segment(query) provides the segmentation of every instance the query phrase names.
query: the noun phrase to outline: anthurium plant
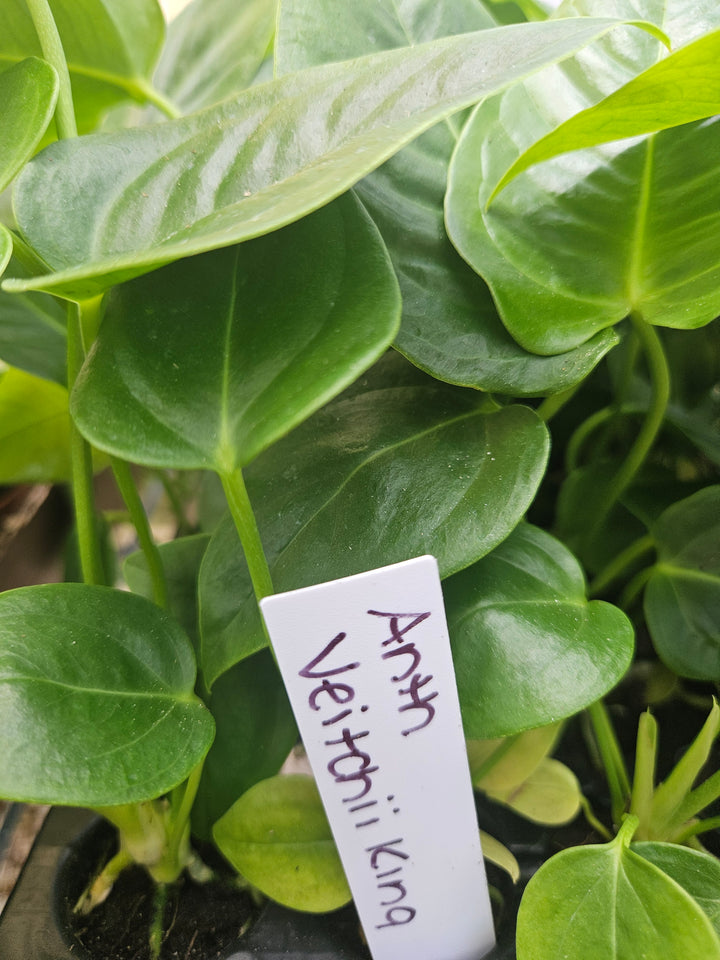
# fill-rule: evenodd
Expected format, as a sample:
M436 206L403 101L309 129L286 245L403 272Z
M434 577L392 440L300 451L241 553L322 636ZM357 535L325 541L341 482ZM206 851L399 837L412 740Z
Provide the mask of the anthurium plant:
M688 0L566 0L560 5L458 0L194 0L167 25L156 0L4 0L0 13L0 359L0 483L66 483L72 488L80 582L30 586L0 594L0 795L10 799L85 806L103 813L119 830L119 852L89 884L78 909L93 909L128 864L143 864L162 890L187 871L201 882L212 874L191 839L213 840L247 884L298 910L330 911L351 896L312 779L278 774L298 736L257 605L264 596L432 553L440 566L473 782L491 799L541 823L557 823L585 811L591 843L559 852L533 876L519 911L517 946L519 960L647 957L683 960L720 958L720 864L712 852L720 774L708 770L720 721L712 696L720 677L720 337L720 68L720 8ZM112 469L140 547L119 572L112 546L112 521L94 506L94 473ZM590 805L571 766L550 756L571 717L584 726L589 756L605 774L606 803ZM694 733L670 768L656 770L660 732L651 707L668 699L697 707ZM141 495L161 485L179 534L159 548ZM644 690L637 714L617 713L606 698L626 675ZM517 874L508 837L487 839L486 850ZM622 745L628 721L637 732L632 779Z

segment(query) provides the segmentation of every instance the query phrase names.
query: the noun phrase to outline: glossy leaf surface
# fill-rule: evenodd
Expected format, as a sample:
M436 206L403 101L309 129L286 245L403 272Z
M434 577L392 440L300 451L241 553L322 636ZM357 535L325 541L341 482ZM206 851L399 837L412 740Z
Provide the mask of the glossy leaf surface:
M630 663L633 651L633 628L623 613L613 606L599 601L586 602L583 574L577 561L561 543L537 528L523 524L487 557L451 579L443 588L466 737L482 739L509 735L568 716L598 699L621 679Z
M101 112L117 101L130 98L143 101L150 86L149 79L160 51L164 35L164 18L156 0L126 0L120 5L110 0L48 0L58 28L70 71L74 104L80 133L92 131ZM42 53L29 12L23 0L5 0L0 11L0 60L9 63L31 56L41 57Z
M81 298L178 258L259 236L297 219L333 199L438 120L572 52L612 29L613 21L591 19L528 24L454 37L306 71L251 88L222 104L183 119L158 125L54 144L25 168L16 188L17 218L29 241L57 273L28 282L31 286Z
M559 357L540 358L523 350L504 329L486 285L452 248L443 225L443 204L449 161L461 128L461 118L452 118L428 131L356 186L357 193L381 230L396 271L403 296L403 321L395 346L422 369L444 381L520 396L530 396L559 391L582 378L615 342L614 334L604 332L585 346ZM401 3L354 2L350 11L343 6L343 31L329 31L323 27L338 7L333 0L293 1L281 5L276 57L280 73L446 36L493 26L493 21L475 0L405 0Z
M621 835L609 844L578 847L566 850L546 862L532 878L523 897L518 917L517 938L517 960L556 960L559 956L582 957L586 960L624 960L631 957L661 957L665 960L714 960L720 956L720 940L709 919L692 897L654 865L628 848Z
M51 296L39 293L8 294L0 290L0 358L9 365L20 369L35 376L54 381L62 386L66 385L66 358L67 346L65 328L65 311ZM22 275L19 265L11 260L9 270L12 275Z
M674 505L664 512L651 532L658 548L658 560L646 588L644 601L645 615L655 647L664 662L682 676L720 681L720 519L720 486L711 486Z
M47 482L67 482L71 473L69 445L70 426L67 390L59 385L12 368L0 376L0 483Z
M4 132L0 151L0 192L5 189L33 153L40 141L53 115L58 87L57 77L53 68L45 61L35 58L27 58L17 63L0 74L0 128Z
M169 618L145 599L121 591L75 584L58 584L10 590L0 596L0 726L3 731L3 763L0 769L0 793L7 798L26 801L94 806L137 802L157 797L181 782L202 759L212 742L214 725L210 714L194 695L195 665L189 640Z
M711 921L716 931L720 936L720 863L717 858L704 852L675 844L646 842L632 844L631 850L655 865L682 887L700 905Z
M338 908L350 900L350 892L317 789L311 777L293 775L273 778L261 782L249 790L214 827L214 838L221 851L244 877L273 899L291 908L311 912L324 912Z
M636 310L652 323L687 328L704 325L718 313L717 272L720 256L706 213L718 206L708 193L708 184L718 183L714 171L718 125L714 123L691 124L634 141L567 154L524 172L485 209L491 192L507 169L528 147L567 118L602 99L663 56L663 48L638 32L605 43L603 57L581 57L482 104L466 127L451 168L446 214L449 232L461 254L487 279L507 328L527 349L546 354L571 349ZM644 13L664 25L675 44L689 39L673 15L685 4L674 2L642 5ZM691 20L694 29L717 27L717 12L703 12ZM576 6L585 14L608 6L589 0ZM641 5L624 3L622 10Z
M262 456L247 470L246 479L276 590L283 591L348 575L429 552L437 557L443 577L467 565L499 543L517 524L532 499L544 469L547 447L547 431L534 413L525 407L509 407L495 413L484 413L479 395L433 382L396 355L387 356L351 388ZM232 664L266 644L234 525L228 520L216 531L201 569L202 667L208 684Z
M153 466L213 468L226 473L245 464L352 381L388 347L398 326L400 305L396 282L377 231L356 200L348 196L290 227L255 241L182 262L113 290L97 340L73 393L73 414L82 432L96 446L133 461Z

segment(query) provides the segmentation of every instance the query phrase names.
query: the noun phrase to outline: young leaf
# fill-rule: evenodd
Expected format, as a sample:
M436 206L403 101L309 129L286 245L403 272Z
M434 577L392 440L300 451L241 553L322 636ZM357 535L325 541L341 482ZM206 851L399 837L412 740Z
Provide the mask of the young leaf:
M514 790L503 792L487 792L490 798L507 806L522 816L534 822L549 825L563 825L574 819L580 811L582 795L577 777L566 765L552 758L545 758L528 778Z
M18 221L30 244L57 272L28 281L12 281L12 289L42 289L81 299L176 259L259 236L298 219L336 197L438 120L570 54L612 29L616 21L588 19L539 23L468 34L305 71L251 88L235 98L184 119L150 127L55 143L27 166L17 184L15 198Z
M535 728L509 738L498 738L490 740L468 740L466 744L472 781L474 786L485 791L510 791L524 782L551 752L562 730L562 723L558 722L542 727Z
M517 930L517 960L555 960L562 956L581 957L585 960L620 960L642 956L672 960L716 960L720 955L720 940L709 919L697 902L663 871L632 851L626 828L609 844L579 847L563 851L545 863L529 882L520 907Z
M0 375L0 483L47 482L67 482L71 475L69 444L70 425L67 390L60 385L12 368Z
M510 735L569 716L598 699L621 679L633 656L633 628L623 612L608 603L585 600L585 585L580 565L560 542L539 529L523 523L489 555L443 585L465 732L467 736L485 739Z
M356 200L347 196L295 224L255 241L180 263L113 290L93 352L81 373L72 398L73 415L81 431L95 446L137 463L162 467L211 468L226 474L245 464L356 378L389 347L398 326L400 306L396 281L377 231Z
M662 514L652 531L658 549L658 560L646 587L644 601L645 616L656 649L663 662L681 676L720 681L720 554L717 547L720 534L720 485L708 487L672 506Z
M194 694L195 666L191 645L181 630L157 607L135 595L106 588L72 584L54 584L12 590L0 595L0 727L3 731L3 762L0 766L0 796L21 801L95 806L135 803L160 796L185 779L211 746L214 727L212 717Z
M351 895L315 783L310 777L295 775L272 778L258 783L243 795L215 826L213 833L217 846L243 877L273 899L294 909L312 912L324 912L338 908L350 900Z
M359 572L429 552L438 558L442 577L473 562L507 536L530 504L544 469L548 433L531 409L511 406L495 413L484 413L477 393L444 387L427 378L399 358L390 356L346 392L258 459L247 471L246 481L277 590L287 590ZM234 526L228 522L217 529L202 565L200 585L203 671L208 684L235 662L263 647L266 642Z
M517 860L513 853L503 844L491 835L480 830L481 844L484 858L507 872L515 883L520 879L520 868Z
M0 128L3 132L2 147L0 151L0 193L5 189L36 149L53 115L58 89L57 75L52 67L43 60L31 57L17 63L0 74Z
M65 312L60 304L50 296L42 293L8 294L0 290L0 358L8 364L35 376L52 381L64 387L67 381L66 372L66 359L67 347L65 323ZM18 263L12 260L9 269L13 276L24 275Z
M711 921L716 931L720 936L720 861L707 853L674 844L654 842L632 843L632 850L656 866L685 890L700 905Z

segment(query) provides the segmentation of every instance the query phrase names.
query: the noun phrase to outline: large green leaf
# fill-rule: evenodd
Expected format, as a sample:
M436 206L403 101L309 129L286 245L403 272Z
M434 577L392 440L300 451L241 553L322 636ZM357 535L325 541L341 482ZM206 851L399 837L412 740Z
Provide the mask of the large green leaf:
M694 899L660 869L628 848L627 835L622 833L609 844L578 847L563 851L545 863L529 882L520 907L517 930L517 960L556 960L560 957L582 958L586 960L627 960L644 957L666 960L716 960L720 955L720 940L708 917Z
M70 427L67 390L56 383L35 377L22 371L11 368L0 376L0 483L47 482L65 482L71 479L70 451L69 447Z
M119 100L131 98L144 101L152 91L149 79L160 51L164 35L164 19L157 0L123 0L122 4L107 0L49 0L63 45L70 72L74 103L80 132L92 131L102 111ZM0 66L32 56L43 56L25 0L5 0L0 7Z
M596 701L619 681L631 663L633 651L633 628L621 610L602 601L586 601L584 578L578 562L558 540L539 529L523 523L487 557L451 579L443 587L466 737L485 739L506 736L568 716Z
M64 386L66 382L66 361L67 345L65 327L65 311L53 297L43 293L8 294L0 289L0 358L10 366L14 366L35 376L54 381ZM10 261L9 273L14 276L25 275L16 261Z
M686 328L705 324L720 311L717 276L720 253L712 212L717 208L716 144L720 126L711 122L688 125L633 141L575 152L534 167L515 179L486 210L487 201L502 175L529 146L580 109L591 106L657 61L661 48L636 31L616 50L606 41L606 56L579 58L482 104L466 127L451 168L446 208L448 230L459 251L487 280L508 330L528 349L545 354L571 349L636 310L652 323ZM717 10L689 17L685 0L641 4L645 14L663 23L676 43L674 11L683 9L699 32L719 26ZM576 4L584 13L607 7L596 0ZM639 8L639 3L624 3L621 8Z
M201 782L193 808L193 831L200 836L210 840L213 825L248 789L261 780L276 775L297 741L298 733L294 718L281 677L269 651L265 650L237 664L217 681L207 702L216 724L216 737L204 764Z
M453 37L304 71L247 90L231 100L178 121L54 144L28 165L18 183L15 198L18 220L30 243L57 272L22 284L81 298L178 258L265 234L303 216L333 199L438 120L573 52L612 29L616 21L591 19L527 24Z
M0 153L0 192L5 189L32 154L39 143L53 115L58 88L57 76L53 68L45 61L35 58L26 58L0 74L0 128L3 132Z
M498 316L487 286L453 249L444 230L443 210L448 164L461 127L457 118L435 126L358 184L356 190L379 227L388 247L403 295L403 320L396 342L397 348L424 370L445 381L518 396L538 395L558 391L581 379L615 342L613 334L601 333L591 343L559 357L541 358L526 352L509 336ZM475 0L405 0L400 4L387 0L382 3L356 0L350 9L342 5L343 31L329 31L323 27L339 10L337 0L285 0L280 9L276 56L277 69L280 73L446 36L493 26L494 22Z
M246 793L215 826L214 837L219 848L240 874L273 899L294 909L312 912L324 912L338 908L350 900L351 895L315 783L310 777L295 775L273 778L260 782Z
M508 535L530 504L544 469L547 452L547 431L534 413L526 407L509 407L492 414L484 411L478 394L433 382L396 355L385 358L368 375L269 450L248 469L246 478L276 590L287 590L348 575L430 552L437 558L444 577L475 561ZM234 525L228 519L215 533L203 562L200 581L202 668L209 684L234 663L266 644Z
M688 892L702 908L711 921L716 931L720 936L720 861L715 857L704 852L675 844L652 842L642 842L631 845L633 851L651 862Z
M718 681L720 674L720 486L711 486L672 506L663 513L651 531L658 549L658 562L654 568L646 588L644 602L645 616L656 649L661 658L669 667L682 676Z
M139 802L159 796L181 782L203 758L213 740L213 718L194 694L195 664L188 638L164 613L141 597L107 588L72 584L55 584L8 591L0 596L0 728L3 732L3 761L0 767L0 795L16 800L92 806Z
M112 292L96 344L78 380L72 400L73 415L81 431L97 446L132 461L154 466L215 469L225 474L246 463L347 385L384 352L396 333L400 307L396 281L377 231L356 200L346 196L305 219L267 237L170 266L150 277L140 278Z

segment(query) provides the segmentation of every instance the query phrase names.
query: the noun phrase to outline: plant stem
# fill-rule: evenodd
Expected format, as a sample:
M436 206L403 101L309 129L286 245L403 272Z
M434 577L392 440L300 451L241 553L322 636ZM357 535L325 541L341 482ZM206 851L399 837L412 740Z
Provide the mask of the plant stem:
M691 824L682 832L677 835L674 841L682 845L692 838L703 834L712 830L720 829L720 817L715 817L697 821Z
M651 823L657 752L657 723L648 711L641 715L638 726L636 757L630 807L630 811L639 818L638 839L650 839L649 830Z
M632 567L635 562L646 553L653 549L655 545L654 539L649 535L645 535L632 543L615 557L600 571L589 585L587 594L591 597L602 594L613 582L624 574L628 568Z
M160 554L152 533L148 519L128 463L115 457L111 457L111 464L117 485L130 514L150 574L154 602L159 606L166 609L168 605L167 584Z
M604 703L600 700L590 706L588 711L600 752L610 789L612 814L614 823L619 824L626 807L630 792L630 782L618 742Z
M580 797L580 802L583 813L589 825L601 836L607 840L612 840L612 835L602 822L596 817L589 801L582 793Z
M105 577L95 523L92 455L90 446L81 435L71 417L70 419L70 448L72 472L72 488L81 568L84 582L91 585L104 584ZM67 317L67 363L68 391L71 392L84 358L81 312L79 304L69 303Z
M167 901L167 885L164 883L159 883L156 887L153 902L153 914L150 926L149 939L150 954L153 960L159 960L163 939L164 914Z
M57 72L59 83L59 90L55 118L58 136L61 140L78 136L74 111L70 78L63 46L49 4L46 0L27 0L27 7L32 19L44 57Z
M250 503L241 470L238 468L228 474L221 474L220 477L234 522L242 545L255 595L258 601L274 592L271 576L262 545L255 516Z
M581 386L583 382L582 380L564 391L545 398L539 406L536 411L541 420L547 423L558 412L569 402Z
M618 604L623 611L627 611L640 593L649 579L655 569L654 565L638 572L627 585L623 591L619 599Z
M149 103L156 107L169 119L177 119L181 117L182 113L175 103L174 103L150 83L143 79L139 78L134 81L134 91L137 99L143 98Z
M696 788L688 793L680 806L674 819L683 823L691 819L720 797L720 770L712 775Z
M580 424L571 437L567 445L565 457L565 468L568 473L577 468L579 465L582 448L588 437L597 429L614 416L617 412L614 407L608 406L597 411Z

